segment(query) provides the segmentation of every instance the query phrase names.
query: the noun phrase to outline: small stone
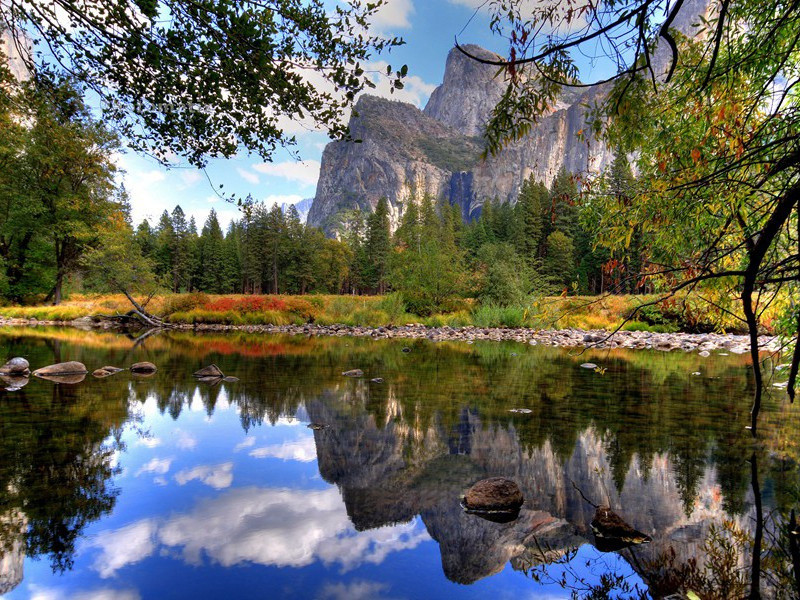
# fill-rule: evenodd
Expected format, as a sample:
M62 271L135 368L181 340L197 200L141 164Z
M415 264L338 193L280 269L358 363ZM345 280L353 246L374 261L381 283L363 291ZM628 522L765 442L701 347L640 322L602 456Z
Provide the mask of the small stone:
M343 376L355 378L362 377L364 374L362 370L358 369L354 369L343 372L342 373Z
M580 365L581 368L588 369L595 369L599 367L594 363L588 362Z
M376 384L380 384L384 383L384 379L380 377L375 377L377 378L373 378L370 380L371 382Z
M193 373L193 376L198 378L205 377L219 377L221 378L225 376L224 374L218 366L214 364L211 364Z
M479 481L466 492L464 499L465 507L470 510L511 511L517 510L522 506L524 499L521 491L516 483L509 479L501 477L494 477Z
M100 378L104 378L122 371L123 369L117 367L111 366L104 366L104 367L97 369L92 373L94 377Z
M531 409L525 408L512 408L514 409L509 409L509 412L513 413L524 414L531 414L533 411Z
M239 381L239 378L232 376L226 376L222 378L222 382L223 381L227 383L234 383Z
M153 363L144 361L146 362L139 362L134 364L130 367L130 371L134 373L141 374L152 374L157 371L157 367Z
M710 352L704 350L700 352L699 351L698 356L705 358L710 356Z
M0 369L0 374L5 375L26 375L30 373L29 364L25 358L19 357L14 357L5 363Z

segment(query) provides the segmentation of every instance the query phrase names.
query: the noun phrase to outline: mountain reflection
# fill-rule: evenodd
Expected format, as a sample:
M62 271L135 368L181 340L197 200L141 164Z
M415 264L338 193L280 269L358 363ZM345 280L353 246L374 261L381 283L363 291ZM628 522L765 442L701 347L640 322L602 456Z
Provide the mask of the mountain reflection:
M0 594L14 589L21 581L23 556L47 556L54 571L71 569L77 547L84 549L101 579L152 557L169 554L191 565L265 565L299 568L318 562L348 571L435 539L447 579L468 585L511 567L538 580L548 577L548 565L568 565L582 546L604 565L589 525L596 505L609 505L630 525L653 538L651 543L621 550L618 555L640 576L654 598L705 588L709 573L724 563L730 594L747 593L756 573L764 597L797 594L788 517L798 498L797 410L788 410L778 397L767 403L761 442L754 448L743 429L752 385L745 356L703 359L694 354L646 352L589 354L606 368L605 376L577 367L588 358L559 350L490 343L472 345L415 343L408 355L388 341L174 334L150 337L136 347L120 336L54 331L5 332L9 355L26 355L33 365L76 359L90 366L148 360L160 366L155 377L140 380L123 374L70 386L36 382L16 391L0 392ZM139 430L138 445L156 450L166 441L147 433L149 407L175 421L168 440L176 449L190 452L204 445L186 423L185 411L199 409L209 418L231 406L246 436L209 462L171 470L170 457L154 457L129 476L159 478L158 484L182 487L201 485L212 494L174 512L140 518L119 527L103 527L78 544L87 527L110 514L125 487L114 458L125 451L121 431ZM504 475L519 483L526 500L518 520L496 524L463 512L459 497L475 480ZM306 489L271 484L267 471L259 484L239 481L238 464L245 459L317 462L319 475L334 488ZM253 434L266 425L288 420L324 424L286 441L265 443ZM211 361L241 381L209 387L192 379L191 373ZM362 368L366 377L354 381L340 376L347 368ZM587 591L579 575L567 587ZM521 406L532 411L528 415L509 412ZM374 376L384 377L385 384L369 384Z

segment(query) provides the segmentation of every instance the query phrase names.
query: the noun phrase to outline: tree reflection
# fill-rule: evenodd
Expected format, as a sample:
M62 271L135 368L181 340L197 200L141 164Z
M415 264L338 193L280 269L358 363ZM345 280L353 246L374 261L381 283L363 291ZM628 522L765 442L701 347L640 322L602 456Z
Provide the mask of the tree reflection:
M768 404L762 429L763 445L754 449L743 428L751 393L745 356L707 362L693 354L627 353L599 354L607 373L603 377L576 366L586 360L555 349L524 349L503 344L415 344L413 353L401 353L402 343L346 339L196 336L174 333L150 337L134 348L131 341L85 334L82 340L13 341L38 364L52 362L54 354L92 366L150 360L160 367L155 377L139 380L123 374L74 386L53 385L51 396L34 395L30 388L0 396L0 516L0 530L10 549L24 528L24 550L31 556L48 556L55 570L71 568L77 539L88 524L112 510L118 491L112 484L113 434L132 418L130 409L152 398L161 413L177 421L196 397L210 417L224 399L236 407L244 431L302 413L326 427L313 432L321 476L339 487L353 526L361 531L420 518L439 545L444 573L454 581L468 584L510 565L542 581L557 567L573 565L577 547L596 544L589 527L593 509L572 486L573 481L595 503L607 503L654 540L652 544L618 551L649 587L644 593L610 568L599 581L590 581L577 570L565 585L579 596L592 598L696 593L700 598L797 597L800 547L793 509L798 502L800 449L792 440L799 421L797 413ZM469 484L487 475L507 475L520 483L528 502L515 523L486 522L461 511L457 498ZM194 381L190 374L211 361L240 382L210 386ZM362 380L342 378L341 371L357 366L367 374ZM386 380L381 386L368 383L376 375ZM510 412L523 406L529 414Z

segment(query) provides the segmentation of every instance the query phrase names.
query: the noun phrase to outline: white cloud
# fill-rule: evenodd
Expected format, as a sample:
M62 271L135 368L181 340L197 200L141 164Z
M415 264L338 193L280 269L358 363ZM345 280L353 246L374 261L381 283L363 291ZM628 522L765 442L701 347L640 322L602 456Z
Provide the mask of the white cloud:
M223 489L228 487L232 484L233 478L233 462L228 462L218 465L202 465L189 469L180 471L175 475L175 479L180 486L184 485L190 481L197 479L202 483L215 489Z
M574 17L570 23L559 23L567 16L567 11L571 9L572 3L561 0L520 0L515 6L523 17L531 17L534 13L550 6L554 6L557 10L557 21L559 33L565 33L570 30L576 30L586 26L585 18L581 17ZM463 6L472 10L478 10L485 13L489 12L493 4L484 0L448 0L451 4ZM541 32L546 35L550 30L546 29Z
M253 169L263 174L271 176L283 178L289 181L298 183L305 187L315 186L319 176L320 166L320 162L315 160L301 161L286 161L278 163L262 163L254 165Z
M245 169L241 168L237 168L236 170L239 175L247 182L253 185L258 185L260 181L258 175L251 172Z
M151 473L159 475L163 475L169 471L173 458L167 458L161 459L157 458L153 458L144 465L137 471L136 476L138 476L143 473Z
M183 170L180 175L182 181L185 187L191 187L202 180L204 176L201 171L197 170Z
M161 438L155 437L142 437L137 440L137 444L144 446L148 448L154 448L160 446L162 442Z
M387 3L383 5L371 19L371 24L376 30L381 31L397 28L409 28L411 25L409 18L414 11L414 7L411 0L387 0Z
M385 593L389 586L384 583L362 580L357 580L346 584L341 582L331 583L326 583L321 589L317 597L320 600L370 600L378 598L386 598Z
M124 566L136 563L150 556L156 548L155 535L158 527L153 519L145 519L118 529L101 532L89 540L86 546L88 548L99 548L100 552L92 567L103 579L112 576L116 571Z
M403 79L403 89L391 92L391 78L386 76L386 70L389 63L385 61L376 61L368 64L367 68L372 73L372 79L377 88L368 90L366 93L412 104L418 108L422 108L437 85L426 82L416 75L409 75Z
M100 588L91 590L70 592L60 588L47 588L31 583L28 587L30 593L29 600L139 600L141 597L138 591L133 589L122 590L109 588Z
M256 437L248 436L241 442L234 447L233 452L237 452L243 449L251 447L256 444Z
M150 518L116 530L100 533L88 543L88 547L100 549L92 567L104 577L110 576L123 567L140 561L157 552L177 549L185 562L192 565L202 564L203 556L225 567L247 563L266 565L300 567L319 561L327 565L338 564L346 571L365 563L380 564L390 553L413 548L430 538L417 519L407 523L358 532L353 528L338 490L334 487L323 490L306 490L243 488L228 491L216 497L202 500L189 512L177 515L158 525Z
M196 447L197 443L197 439L187 432L178 428L175 433L177 434L177 439L175 443L178 448L184 450L192 450Z
M257 448L251 451L249 455L256 458L277 458L285 460L293 460L303 462L310 462L316 460L316 448L313 436L299 440Z

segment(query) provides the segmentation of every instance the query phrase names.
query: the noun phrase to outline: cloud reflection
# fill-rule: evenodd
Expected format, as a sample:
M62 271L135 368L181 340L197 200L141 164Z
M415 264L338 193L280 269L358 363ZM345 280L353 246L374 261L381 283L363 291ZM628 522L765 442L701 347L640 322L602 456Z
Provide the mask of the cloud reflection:
M92 566L103 577L109 577L122 567L139 561L161 550L175 550L187 564L201 565L204 557L225 567L246 563L274 566L303 567L319 561L327 565L337 564L344 572L365 563L380 564L390 553L414 548L430 537L418 521L356 533L337 489L313 490L269 489L251 487L231 490L217 497L200 501L191 512L176 515L161 523L146 519L116 530L100 533L89 545L101 549Z
M249 455L256 458L277 458L285 460L293 460L303 462L311 462L317 459L315 442L313 436L310 436L302 439L280 444L275 444L257 448L251 451Z
M182 470L175 475L175 479L179 485L183 485L190 481L197 479L202 483L216 489L223 489L228 487L232 484L233 478L233 465L232 461L217 465L200 465L191 469Z

